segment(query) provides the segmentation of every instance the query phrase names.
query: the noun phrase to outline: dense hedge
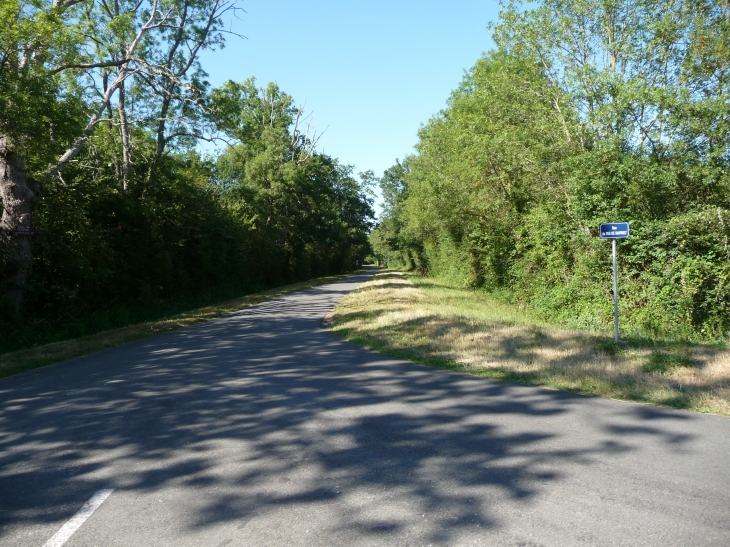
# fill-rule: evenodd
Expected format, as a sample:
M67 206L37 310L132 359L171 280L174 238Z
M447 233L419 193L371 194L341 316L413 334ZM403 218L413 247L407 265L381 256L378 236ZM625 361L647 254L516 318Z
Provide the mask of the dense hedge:
M218 156L205 159L193 150L178 150L163 156L151 178L150 165L142 160L154 145L143 133L137 137L138 157L127 190L122 189L116 175L114 150L107 131L102 126L76 164L64 173L64 181L50 181L39 191L34 214L33 259L20 315L8 305L3 306L0 345L3 352L46 341L86 334L155 317L190 306L231 297L313 277L351 271L369 252L367 234L373 213L366 185L354 178L350 169L310 148L301 154L305 141L292 145L291 120L284 120L276 132L262 130L238 141ZM1 277L8 278L13 263L3 254ZM288 97L281 108L292 110ZM249 106L238 104L238 115Z
M597 1L547 0L524 12L512 4L505 7L494 33L499 48L480 59L449 99L448 107L421 129L418 153L387 171L381 182L386 198L385 216L370 238L377 257L390 265L416 269L493 293L567 326L604 329L612 323L611 243L597 238L599 223L630 221L632 237L619 243L621 307L625 331L640 335L711 339L728 337L730 322L730 86L723 72L729 58L715 34L729 25L722 11L711 1L695 12L669 2L616 5Z

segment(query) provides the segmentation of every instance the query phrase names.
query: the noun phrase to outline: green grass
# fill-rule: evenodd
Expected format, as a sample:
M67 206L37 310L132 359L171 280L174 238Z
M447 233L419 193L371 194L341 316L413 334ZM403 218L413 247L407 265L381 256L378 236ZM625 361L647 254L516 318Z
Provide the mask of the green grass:
M630 339L614 345L612 332L570 330L552 325L517 308L491 298L483 293L455 287L436 280L386 270L343 299L332 315L329 323L334 332L353 342L383 353L422 364L512 382L542 386L579 393L720 414L730 415L730 354L724 344L697 344L674 340Z
M191 309L161 318L76 338L72 338L11 352L0 353L0 378L47 365L98 351L165 332L171 331L202 322L246 308L277 297L333 281L349 274L318 278L293 284L287 285L223 302Z
M664 375L670 375L682 367L691 367L693 363L692 359L686 355L682 355L660 352L653 353L641 368L648 373L656 373Z

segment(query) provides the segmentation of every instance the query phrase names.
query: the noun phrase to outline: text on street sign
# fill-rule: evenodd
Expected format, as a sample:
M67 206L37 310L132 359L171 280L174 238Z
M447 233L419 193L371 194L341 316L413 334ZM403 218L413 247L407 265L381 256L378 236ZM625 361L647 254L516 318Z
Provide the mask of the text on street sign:
M623 222L613 223L600 224L599 233L600 238L607 239L629 238L629 223Z

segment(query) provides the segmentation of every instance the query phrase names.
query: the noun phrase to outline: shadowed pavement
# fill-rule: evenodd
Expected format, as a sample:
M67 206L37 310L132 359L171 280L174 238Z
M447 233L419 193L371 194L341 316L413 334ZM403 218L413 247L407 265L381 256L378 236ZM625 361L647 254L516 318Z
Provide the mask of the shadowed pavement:
M43 545L97 490L116 489L66 545L114 545L206 546L265 545L498 545L528 547L586 545L729 545L730 537L730 419L594 398L489 380L417 366L361 349L319 328L321 319L345 293L370 277L373 271L273 300L214 321L121 346L0 381L0 546Z

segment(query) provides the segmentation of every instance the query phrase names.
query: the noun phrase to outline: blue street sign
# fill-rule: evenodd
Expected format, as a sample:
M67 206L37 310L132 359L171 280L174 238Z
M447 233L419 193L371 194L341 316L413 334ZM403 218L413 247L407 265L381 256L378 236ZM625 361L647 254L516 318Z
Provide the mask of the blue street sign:
M610 239L629 238L629 223L623 222L616 223L600 224L599 233L600 238L605 239Z
M616 240L622 238L629 238L629 223L623 222L615 223L600 224L599 231L600 238L605 239L610 239L612 242L613 281L614 311L614 335L615 343L619 342L619 319L618 296L618 281L617 258L617 247Z

